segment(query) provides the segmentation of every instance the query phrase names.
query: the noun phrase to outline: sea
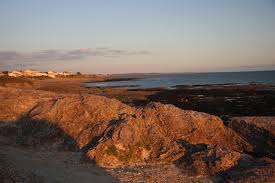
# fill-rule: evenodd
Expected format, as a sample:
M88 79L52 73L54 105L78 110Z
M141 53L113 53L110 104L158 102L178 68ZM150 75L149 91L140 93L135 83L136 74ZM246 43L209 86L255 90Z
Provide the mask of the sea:
M220 84L240 84L253 83L270 84L275 85L275 71L250 71L248 72L223 72L201 73L186 73L152 74L133 74L113 75L112 78L121 78L125 79L130 78L136 78L131 80L116 81L104 82L96 82L82 84L86 87L126 87L130 89L134 89L143 88L147 89L150 88L168 88L172 89L179 85L197 85Z

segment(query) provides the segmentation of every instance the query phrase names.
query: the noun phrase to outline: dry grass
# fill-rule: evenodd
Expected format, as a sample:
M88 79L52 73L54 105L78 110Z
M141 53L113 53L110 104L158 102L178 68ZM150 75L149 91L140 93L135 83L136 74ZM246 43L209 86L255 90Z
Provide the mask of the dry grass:
M0 85L4 85L8 83L26 83L32 85L33 83L32 79L24 77L14 77L4 76L0 76Z

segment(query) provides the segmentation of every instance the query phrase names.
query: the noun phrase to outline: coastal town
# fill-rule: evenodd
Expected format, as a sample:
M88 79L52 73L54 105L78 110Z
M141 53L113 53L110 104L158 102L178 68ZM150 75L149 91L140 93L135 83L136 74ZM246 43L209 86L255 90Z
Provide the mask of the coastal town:
M50 71L44 72L40 71L34 70L27 69L29 70L20 70L8 71L4 71L0 72L0 76L20 77L47 77L52 78L63 77L70 76L79 75L82 73L76 72L78 73L66 71L62 72Z

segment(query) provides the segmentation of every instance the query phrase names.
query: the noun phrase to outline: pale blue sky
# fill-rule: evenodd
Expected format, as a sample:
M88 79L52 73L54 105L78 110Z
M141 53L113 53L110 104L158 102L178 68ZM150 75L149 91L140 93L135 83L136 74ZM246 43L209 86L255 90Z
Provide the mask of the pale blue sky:
M274 0L132 0L5 0L0 0L0 69L21 69L25 68L81 71L89 73L158 72L188 72L215 71L238 68L253 67L259 65L275 65L275 5Z

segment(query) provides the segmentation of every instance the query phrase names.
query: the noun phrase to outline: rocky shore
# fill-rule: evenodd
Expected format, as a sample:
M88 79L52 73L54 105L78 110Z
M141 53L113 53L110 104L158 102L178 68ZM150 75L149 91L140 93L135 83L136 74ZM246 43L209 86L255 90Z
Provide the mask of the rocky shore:
M82 88L73 84L68 86L75 86L72 91L77 92L67 92L56 90L57 82L64 83L56 80L38 82L23 89L8 86L0 87L0 139L1 152L0 179L9 182L54 182L58 181L79 182L93 178L99 182L110 182L114 181L129 182L275 182L274 135L275 117L240 117L229 115L223 120L217 116L205 113L182 109L170 104L162 104L158 102L150 102L139 105L129 105L108 96L113 93L107 89L103 90ZM56 166L60 167L55 174L46 173L46 166ZM71 174L75 177L70 179L61 178ZM271 100L267 105L273 107L270 111L274 109ZM41 91L51 86L56 86L46 91ZM113 89L112 92L119 92L123 91ZM58 166L53 160L58 160ZM92 94L106 95L106 97ZM70 167L67 171L65 167ZM30 156L33 152L34 156Z

